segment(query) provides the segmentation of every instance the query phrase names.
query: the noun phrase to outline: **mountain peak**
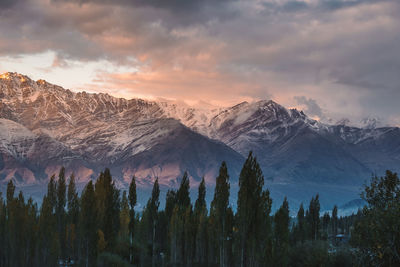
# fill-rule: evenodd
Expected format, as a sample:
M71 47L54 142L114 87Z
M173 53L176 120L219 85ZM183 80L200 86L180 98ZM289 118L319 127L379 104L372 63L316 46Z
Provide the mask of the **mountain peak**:
M0 79L5 80L9 80L16 81L20 83L26 82L27 81L31 81L31 80L28 76L24 75L14 72L7 72L0 75Z
M362 129L363 128L370 129L374 129L379 127L382 126L382 123L380 119L375 117L368 117L364 118L360 121Z

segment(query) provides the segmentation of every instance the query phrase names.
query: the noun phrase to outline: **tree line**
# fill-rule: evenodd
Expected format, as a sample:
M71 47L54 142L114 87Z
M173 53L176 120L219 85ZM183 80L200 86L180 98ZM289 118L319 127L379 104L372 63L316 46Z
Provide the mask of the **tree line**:
M67 184L64 167L60 171L58 177L52 176L40 207L30 198L26 201L21 191L16 197L13 181L8 182L5 200L0 193L0 266L212 266L229 267L292 266L397 266L400 262L399 254L400 230L400 183L397 174L388 171L385 177L374 177L371 184L365 187L363 197L369 204L351 216L339 217L336 205L330 213L321 214L318 194L312 198L306 210L302 203L295 218L289 216L289 205L286 197L276 213L271 212L272 201L268 189L264 189L264 177L255 157L250 153L240 173L236 212L232 209L229 202L230 188L228 169L226 163L222 163L217 177L213 199L208 210L205 198L206 188L204 178L199 184L197 197L193 206L189 194L189 176L185 173L177 190L167 190L165 209L160 209L160 190L157 178L154 183L151 196L141 213L136 212L137 197L135 176L133 177L128 190L121 193L115 186L109 168L101 173L95 182L89 181L79 197L76 187L74 175L70 177ZM339 246L336 239L339 233L346 237L351 237L350 242Z

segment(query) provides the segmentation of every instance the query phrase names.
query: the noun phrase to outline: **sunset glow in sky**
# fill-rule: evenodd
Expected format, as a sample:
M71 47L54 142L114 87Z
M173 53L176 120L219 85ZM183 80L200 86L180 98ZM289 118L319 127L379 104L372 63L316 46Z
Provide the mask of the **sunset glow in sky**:
M13 71L27 75L34 79L44 79L70 89L103 92L127 98L137 97L154 99L159 97L183 100L190 102L203 101L215 105L230 105L245 100L272 99L287 107L298 107L312 117L333 122L345 117L355 122L369 116L380 118L386 123L400 126L400 1L396 0L154 0L0 0L0 72Z

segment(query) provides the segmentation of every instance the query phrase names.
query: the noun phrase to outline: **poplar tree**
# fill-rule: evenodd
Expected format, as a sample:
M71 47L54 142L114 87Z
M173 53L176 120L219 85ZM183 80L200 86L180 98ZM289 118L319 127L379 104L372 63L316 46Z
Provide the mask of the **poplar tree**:
M362 208L362 215L357 222L352 236L352 243L358 247L362 261L361 264L365 266L400 266L400 222L399 218L400 210L400 179L396 173L387 170L384 177L373 177L370 183L365 186L361 196L369 205Z
M58 233L57 226L57 218L55 214L55 210L57 202L57 197L55 177L54 174L50 179L47 193L44 197L42 203L39 220L39 249L39 266L55 266L59 257L60 246Z
M156 230L158 219L158 210L160 202L159 201L160 190L159 187L158 179L157 177L153 186L152 193L150 200L148 202L147 206L148 222L150 227L150 231L151 249L152 267L156 267L156 246L157 248L156 239Z
M270 199L268 190L263 191L264 179L261 169L256 159L251 152L244 164L239 177L239 188L237 206L238 229L240 242L239 244L240 266L254 266L270 260L270 256L271 228L269 215L271 210L272 200Z
M319 239L320 221L320 210L319 195L317 194L314 199L314 197L313 196L310 202L307 217L307 221L309 225L309 230L310 238L311 240L315 240Z
M301 203L297 214L297 223L295 227L294 228L294 243L300 242L302 243L305 241L306 237L306 225L304 209L303 203Z
M91 266L95 266L96 262L97 252L97 243L98 233L97 231L98 227L97 223L98 215L97 217L96 198L94 188L92 181L89 181L82 193L81 202L80 225L81 225L80 232L81 230L82 249L82 255L84 259L84 266L88 267Z
M129 202L129 208L130 206L129 215L130 218L129 223L129 232L130 248L129 259L130 263L133 263L133 240L134 236L135 218L135 211L134 209L136 205L137 201L136 185L135 176L133 176L129 186L129 192L128 196Z
M121 240L124 240L127 236L129 240L129 228L130 216L129 211L130 213L129 207L129 203L126 191L123 191L121 202L120 221L120 231L119 235Z
M66 168L62 167L59 172L59 176L56 187L57 193L56 215L57 221L57 229L59 238L61 255L62 259L65 259L66 249L66 231L65 222L66 216L65 212L66 198L66 188L65 173L65 169Z
M226 263L226 249L225 244L227 237L227 231L226 224L227 212L229 204L229 197L230 191L229 177L226 163L223 161L219 170L219 174L216 180L216 184L214 193L214 197L211 203L211 212L215 218L216 226L216 234L218 243L217 243L219 254L219 266L223 267Z
M0 193L0 266L5 266L6 264L6 260L7 256L6 252L6 221L7 223L6 214L6 205L3 198L2 193L1 191Z
M78 192L76 191L75 178L73 174L70 177L68 186L67 195L67 239L68 249L67 251L69 256L76 260L78 256L78 244L79 246L78 237L79 212L80 212Z
M338 207L335 205L332 211L331 225L332 227L332 234L335 238L338 233Z
M288 266L288 260L289 238L289 219L290 221L289 212L289 206L286 196L282 204L282 205L276 213L274 217L274 262L276 266Z
M106 250L111 251L115 248L116 240L118 234L120 225L119 218L120 201L119 192L115 186L109 169L107 167L104 172L100 174L100 175L95 184L95 191L97 206L98 217L100 229L103 233L106 244Z
M207 209L205 197L206 195L206 189L204 177L203 177L199 185L198 192L198 197L195 203L194 214L194 220L195 242L195 261L203 265L206 263L207 239Z
M188 175L186 171L183 176L181 181L180 186L176 194L176 203L172 213L170 230L171 256L174 264L180 263L184 264L187 259L187 255L189 251L191 241L186 239L185 233L188 234L187 230L190 225L189 215L192 208L190 200L189 191L190 188Z

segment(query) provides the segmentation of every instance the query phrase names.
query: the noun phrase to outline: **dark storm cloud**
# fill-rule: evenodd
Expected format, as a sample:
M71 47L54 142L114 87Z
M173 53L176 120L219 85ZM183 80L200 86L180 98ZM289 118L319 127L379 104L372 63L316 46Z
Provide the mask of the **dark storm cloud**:
M382 2L389 2L394 0L321 0L318 6L325 9L330 10L334 10L351 7L356 6L362 4L368 4Z
M282 9L286 11L293 12L299 11L308 8L308 4L306 2L300 1L289 1L283 5Z
M395 0L323 0L317 1L313 3L309 3L305 1L297 0L290 0L281 2L271 1L266 1L262 2L266 13L287 12L302 12L306 10L313 12L328 12L347 8L354 7L358 5L378 3L397 1Z
M378 103L392 103L384 107L373 107L379 117L386 117L392 114L400 114L400 105L393 105L393 99L400 99L400 55L399 51L400 35L400 2L396 0L322 0L318 1L200 0L191 1L183 0L81 0L27 0L22 4L18 1L0 1L0 55L16 56L51 51L57 52L55 66L64 66L67 59L85 62L103 59L118 65L137 67L140 71L126 78L127 82L118 86L142 92L141 87L156 95L154 88L162 92L196 98L201 90L203 96L211 95L216 99L226 99L227 91L239 97L264 98L268 92L287 105L300 104L307 106L316 117L340 110L344 113L360 113L364 110L369 110L374 98L379 98ZM122 75L111 75L116 85ZM303 96L296 100L292 96Z
M178 13L182 15L185 13L189 13L192 15L203 11L203 9L207 9L208 12L217 13L221 13L225 7L226 3L235 2L239 0L51 0L54 2L58 2L77 3L81 5L90 3L93 4L108 5L117 6L140 7L146 7L169 10L174 13Z
M19 3L27 1L25 0L0 0L0 12L4 10L2 9L7 9L12 7L18 4Z

